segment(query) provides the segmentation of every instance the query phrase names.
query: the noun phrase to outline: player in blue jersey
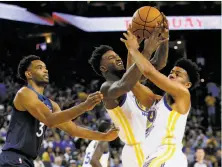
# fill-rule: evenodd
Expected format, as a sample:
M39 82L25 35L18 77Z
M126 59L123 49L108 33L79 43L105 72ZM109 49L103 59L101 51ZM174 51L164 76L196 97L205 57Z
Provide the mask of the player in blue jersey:
M37 157L43 140L46 127L56 127L67 132L70 136L74 136L82 138L86 138L92 140L113 141L118 135L117 129L110 129L107 133L103 133L92 131L76 125L76 124L71 121L85 112L94 108L103 98L102 94L98 92L89 95L86 101L66 110L62 111L57 103L49 99L43 95L45 86L49 83L48 71L45 64L36 56L32 55L22 59L19 64L18 71L20 78L26 81L27 85L21 88L16 95L13 102L13 109L5 143L3 147L2 152L0 155L0 167L21 166L21 167L25 166L34 167L33 160Z

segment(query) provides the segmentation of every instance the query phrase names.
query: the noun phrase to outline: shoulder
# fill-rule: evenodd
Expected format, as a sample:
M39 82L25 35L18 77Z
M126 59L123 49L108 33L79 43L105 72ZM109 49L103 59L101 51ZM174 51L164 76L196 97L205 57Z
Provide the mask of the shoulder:
M25 87L23 87L20 89L19 90L16 95L16 96L21 97L37 96L37 94L35 92L28 88L24 86Z
M112 84L114 82L109 81L105 81L107 82L104 82L101 86L100 90L102 94L106 94L108 90Z
M25 108L22 106L26 103L31 102L36 99L38 98L36 93L31 90L30 89L26 87L22 87L16 94L14 99L13 102L15 108L20 111L25 111Z
M14 101L23 100L27 100L31 101L35 99L36 97L37 99L37 94L30 89L24 86L25 87L23 87L20 89L19 90L16 94L15 97Z

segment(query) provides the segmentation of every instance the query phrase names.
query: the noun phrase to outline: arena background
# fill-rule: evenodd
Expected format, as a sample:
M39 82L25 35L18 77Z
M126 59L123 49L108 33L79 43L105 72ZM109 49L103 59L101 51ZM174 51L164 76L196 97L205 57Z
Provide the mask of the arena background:
M46 95L58 102L63 109L78 103L86 98L88 93L98 90L103 80L103 79L96 75L88 63L89 58L93 49L101 44L106 44L112 46L117 53L126 61L127 50L124 45L119 39L125 29L117 31L113 30L116 25L106 25L109 29L103 30L103 26L95 26L93 30L92 24L84 24L84 21L95 21L100 18L107 19L107 17L127 17L123 24L127 24L129 19L138 8L146 5L155 6L168 17L174 18L181 16L176 22L170 22L170 42L169 59L166 67L161 71L167 75L174 62L179 58L184 56L197 62L201 70L201 74L202 82L196 91L192 93L192 109L188 121L186 129L186 134L184 138L184 149L191 167L195 159L195 149L198 147L204 148L206 154L205 159L209 166L213 166L217 167L221 166L221 49L221 2L151 2L96 2L87 1L83 2L0 2L0 111L10 113L13 97L23 83L17 79L16 74L17 66L21 58L27 55L32 54L40 56L46 63L49 69L50 83L45 92ZM46 166L81 166L86 147L89 141L75 138L70 138L62 132L54 129L47 131L41 154L36 162L38 165L42 160ZM97 120L102 119L109 119L102 105L96 107L93 111L86 113L75 121L84 126L90 127L93 129L97 129ZM110 161L110 167L121 167L121 161L120 157L122 145L119 139L110 143L112 155ZM8 122L10 114L0 132L1 143L4 143ZM198 25L197 19L201 20L201 16L209 16L207 21ZM161 94L162 92L149 82L145 83L150 86L154 91ZM72 20L76 16L82 16L78 25ZM199 16L195 20L195 16Z

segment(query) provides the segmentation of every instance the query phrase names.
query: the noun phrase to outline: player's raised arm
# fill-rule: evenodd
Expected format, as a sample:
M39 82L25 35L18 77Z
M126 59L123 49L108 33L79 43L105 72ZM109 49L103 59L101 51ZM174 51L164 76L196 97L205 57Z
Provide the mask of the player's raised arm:
M136 83L141 77L141 73L137 67L136 64L133 64L125 73L120 80L112 82L106 82L103 84L101 88L101 92L104 93L105 98L114 99L115 99L130 91ZM138 48L139 46L137 39L134 35L128 36L124 33L124 37L125 36L128 38L130 47L134 48Z
M139 82L137 82L135 86L134 86L132 90L135 96L140 102L142 105L148 108L151 106L156 99L156 95L147 87L143 85ZM154 65L157 70L162 69L166 64L166 63L168 56L168 41L164 41L166 42L161 43L157 50L156 51L154 56L151 61L153 65ZM143 54L145 58L149 60L154 47L151 47L154 45L158 43L159 43L159 38L155 34L151 34L150 38L145 40L144 44L145 46L144 47ZM167 29L168 26L167 21L163 21L165 22L164 27L162 27L162 31L160 28L160 30L163 34L164 32L165 38L168 38L168 34L169 32ZM127 61L127 66L131 66L130 65L135 62L132 59L132 57L129 52L128 54ZM131 29L131 25L129 25L129 29Z
M158 70L160 70L164 68L166 66L168 57L169 47L169 41L167 40L161 44L157 49L155 53L153 58L150 61L153 66ZM162 12L163 20L163 25L161 33L162 39L168 39L169 37L169 28L168 21L165 15ZM145 44L143 52L142 52L145 57L147 57L146 54L150 52L149 49L149 44L145 42Z
M52 113L46 105L39 100L36 94L31 90L25 87L18 92L14 101L14 105L17 106L17 105L22 106L23 110L27 110L30 114L40 121L42 122L49 127L52 127L57 125L71 120L74 119L83 113L92 109L99 103L100 103L103 97L103 95L99 92L94 93L89 95L86 101L80 104L69 109L65 110L61 112Z
M105 95L107 97L115 99L119 97L132 89L141 77L141 73L139 72L137 67L136 64L133 64L126 72L120 80L113 82L107 82L104 84L102 86L101 90ZM127 38L128 42L127 45L128 49L137 50L138 46L139 47L137 39L129 30L127 34L126 33L122 34ZM153 51L160 45L159 41L154 41L156 40L151 39L150 45L151 51L149 54L152 55ZM123 40L122 37L121 40Z
M128 39L124 40L123 38L122 40L126 45L129 51L137 65L140 70L144 76L150 80L156 85L163 90L170 94L174 97L180 96L184 96L188 95L189 97L189 91L179 84L172 81L155 69L155 68L138 50L138 49L129 48L128 45ZM159 35L160 32L159 32L158 28L155 28L154 32L157 37L158 35L160 39L162 37L160 36ZM164 41L166 41L165 39ZM160 40L161 42L161 39Z

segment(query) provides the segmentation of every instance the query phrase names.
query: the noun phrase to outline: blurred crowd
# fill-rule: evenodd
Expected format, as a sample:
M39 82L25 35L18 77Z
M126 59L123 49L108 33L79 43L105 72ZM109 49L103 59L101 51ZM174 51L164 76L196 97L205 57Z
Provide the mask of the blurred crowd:
M190 167L221 167L221 127L220 123L221 119L221 111L220 86L213 82L209 82L204 84L203 84L194 92L195 100L192 100L192 108L188 118L184 140L183 142L184 146L183 150L187 157ZM36 167L81 167L82 165L87 145L91 141L78 138L74 138L57 129L47 129L40 155L34 162ZM89 83L80 82L78 83L74 83L72 87L62 88L58 87L55 83L50 83L45 90L45 95L59 104L62 109L65 109L84 101L89 93L99 90L99 80L94 80ZM0 151L4 142L8 125L10 118L10 112L12 108L12 101L15 94L22 85L17 82L15 73L12 69L1 63L0 66L0 114L7 113L3 128L0 131ZM110 119L101 103L91 111L84 114L75 120L72 121L82 126L95 130L97 130L98 124L98 120L101 119L109 120ZM109 166L112 167L121 167L121 153L123 144L118 138L117 140L110 142L110 150L111 154Z

